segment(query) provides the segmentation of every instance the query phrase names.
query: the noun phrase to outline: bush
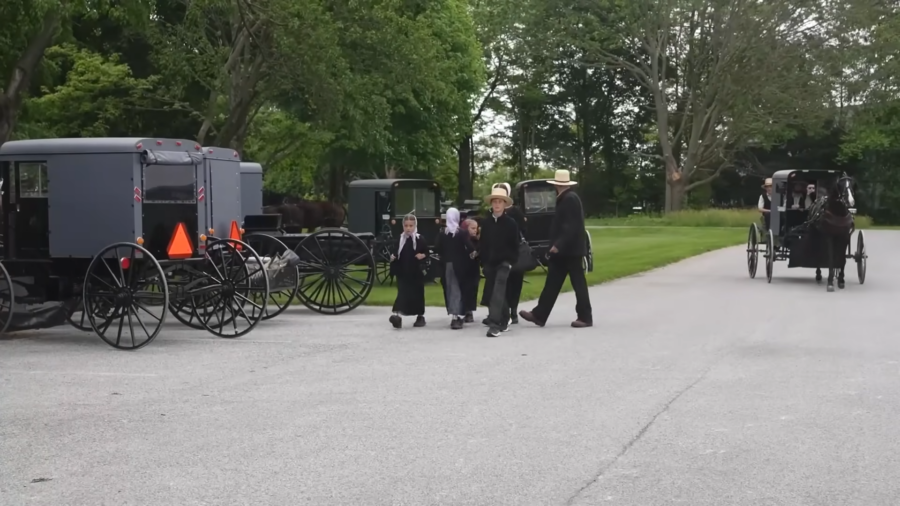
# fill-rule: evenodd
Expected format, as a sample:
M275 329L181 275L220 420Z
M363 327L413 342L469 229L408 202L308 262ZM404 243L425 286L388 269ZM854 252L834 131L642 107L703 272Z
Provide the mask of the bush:
M611 226L702 227L748 227L750 223L759 221L760 214L757 209L706 209L704 210L687 210L665 214L648 214L636 215L620 218L594 218L588 220L588 225L601 226ZM856 216L856 228L871 228L872 220L866 216Z

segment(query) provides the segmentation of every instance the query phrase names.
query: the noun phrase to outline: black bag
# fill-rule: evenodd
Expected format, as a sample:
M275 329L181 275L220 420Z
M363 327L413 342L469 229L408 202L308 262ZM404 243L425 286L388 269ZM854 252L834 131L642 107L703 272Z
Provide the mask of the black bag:
M518 247L518 257L516 263L511 266L511 271L523 273L531 271L537 268L538 264L537 260L534 256L531 248L522 236L520 234L521 241Z

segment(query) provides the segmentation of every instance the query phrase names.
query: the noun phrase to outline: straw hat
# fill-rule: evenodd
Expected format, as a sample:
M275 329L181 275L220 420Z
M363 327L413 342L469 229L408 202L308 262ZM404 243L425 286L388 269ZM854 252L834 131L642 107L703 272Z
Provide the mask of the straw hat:
M485 202L490 204L492 200L497 199L503 200L507 207L512 205L513 203L504 187L497 185L495 185L492 189L490 194L484 197Z
M560 186L570 186L575 185L578 183L570 180L570 172L567 170L558 170L555 172L555 176L553 180L547 181L550 184Z
M773 184L773 179L771 178L766 178L763 185L762 186L763 188L767 187L771 187Z

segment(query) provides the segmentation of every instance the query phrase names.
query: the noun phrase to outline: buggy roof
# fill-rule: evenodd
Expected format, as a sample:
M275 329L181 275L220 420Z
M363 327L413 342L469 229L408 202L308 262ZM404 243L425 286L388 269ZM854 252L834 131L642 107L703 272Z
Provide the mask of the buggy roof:
M405 185L408 183L413 183L408 186L425 186L432 185L437 187L437 182L432 180L424 179L360 179L349 183L349 188L356 188L377 189L382 190L391 188L398 183L402 183Z
M220 160L240 160L240 154L234 149L212 146L203 146L202 150L205 158Z
M250 162L241 162L240 167L240 173L262 173L263 171L261 164Z
M154 147L159 139L131 138L56 138L52 139L39 139L10 141L0 145L0 157L23 155L88 154L123 153L139 153L141 148L136 147L140 144L148 148ZM180 142L183 146L185 151L192 151L196 144L194 141L180 139L166 139L175 142Z
M515 189L517 191L526 185L529 185L537 183L546 183L552 179L534 179L532 180L522 181L516 184ZM553 186L548 184L547 184L548 187Z
M811 170L806 169L802 170L784 170L776 172L772 177L773 183L782 182L787 182L790 180L794 180L805 181L806 179L819 180L842 175L842 171L832 170Z

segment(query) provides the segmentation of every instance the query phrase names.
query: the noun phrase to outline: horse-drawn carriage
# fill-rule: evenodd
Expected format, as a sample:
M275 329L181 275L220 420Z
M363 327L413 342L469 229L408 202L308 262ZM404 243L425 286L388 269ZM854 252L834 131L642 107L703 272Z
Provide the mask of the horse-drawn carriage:
M551 245L549 240L550 228L555 212L557 196L557 191L555 186L549 183L547 179L523 181L515 185L514 198L515 205L520 207L526 223L524 236L539 264L543 266ZM583 260L583 265L586 272L593 272L593 262L592 243L590 234L585 231L587 251Z
M855 230L853 219L855 205L851 189L852 181L846 174L831 170L784 170L774 174L772 178L773 187L769 217L762 233L756 222L750 225L746 250L748 271L751 278L755 277L758 265L759 251L763 248L767 280L772 281L774 261L788 261L788 268L816 268L816 281L822 281L821 269L829 269L828 290L833 290L833 274L837 269L839 289L844 287L843 267L847 259L853 259L856 264L859 283L863 284L865 280L867 255L863 230ZM853 243L851 235L856 232L855 251L851 251ZM806 192L807 188L813 189L812 193Z
M259 255L241 238L240 159L231 149L203 148L188 140L125 138L99 139L47 139L9 142L0 147L0 176L9 183L2 202L5 245L0 270L0 331L46 328L69 323L82 330L92 330L112 347L135 350L150 343L160 332L170 311L179 321L222 337L238 337L252 331L266 312L270 273ZM216 231L225 232L229 237L216 237Z

